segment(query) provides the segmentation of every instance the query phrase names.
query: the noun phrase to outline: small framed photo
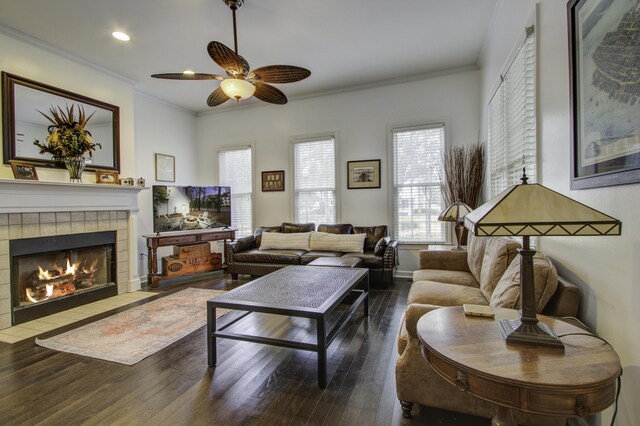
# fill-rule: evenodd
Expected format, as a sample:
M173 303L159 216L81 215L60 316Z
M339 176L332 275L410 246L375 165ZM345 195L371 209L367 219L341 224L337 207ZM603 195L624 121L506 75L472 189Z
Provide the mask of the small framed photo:
M175 182L175 158L174 156L156 153L155 155L156 181Z
M351 161L347 162L348 189L359 189L380 188L381 186L380 169L381 159L371 160Z
M96 183L101 184L109 184L118 185L119 181L118 172L116 171L110 171L96 170Z
M15 162L11 161L11 166L13 173L15 179L32 180L38 180L38 178L35 166L31 164Z
M262 171L262 192L285 191L284 172L285 171L282 170L278 171Z

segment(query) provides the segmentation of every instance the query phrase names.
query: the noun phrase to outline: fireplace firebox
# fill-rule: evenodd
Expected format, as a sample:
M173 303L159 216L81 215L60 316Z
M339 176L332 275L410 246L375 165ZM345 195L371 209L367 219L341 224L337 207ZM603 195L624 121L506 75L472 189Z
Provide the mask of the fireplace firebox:
M10 240L12 308L12 324L15 325L108 297L117 295L116 274L116 231L96 232Z

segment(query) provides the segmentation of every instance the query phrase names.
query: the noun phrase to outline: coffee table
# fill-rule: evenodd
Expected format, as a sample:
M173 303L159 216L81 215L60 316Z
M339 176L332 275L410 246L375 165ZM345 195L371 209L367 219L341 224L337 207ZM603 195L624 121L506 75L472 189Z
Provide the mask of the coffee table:
M321 389L327 386L327 349L333 340L360 303L364 303L364 315L368 317L368 294L369 288L368 269L352 268L339 268L316 266L289 266L262 277L208 301L207 306L207 329L208 363L212 368L217 362L216 342L218 337L318 352L318 384ZM309 318L316 321L316 343L310 343L223 331L247 316L256 312L282 315L286 316ZM216 325L216 312L217 308L247 311L218 329ZM345 298L354 293L356 298L339 317L331 329L326 331L328 317Z

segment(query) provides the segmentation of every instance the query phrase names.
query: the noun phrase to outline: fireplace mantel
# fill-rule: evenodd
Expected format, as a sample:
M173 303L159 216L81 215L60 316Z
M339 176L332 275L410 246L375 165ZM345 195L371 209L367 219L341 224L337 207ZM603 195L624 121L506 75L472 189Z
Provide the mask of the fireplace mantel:
M127 210L135 213L139 210L137 196L140 191L150 189L147 187L127 186L103 184L89 184L22 180L0 179L0 213L50 212L61 211L78 211L93 210L97 211L112 210Z

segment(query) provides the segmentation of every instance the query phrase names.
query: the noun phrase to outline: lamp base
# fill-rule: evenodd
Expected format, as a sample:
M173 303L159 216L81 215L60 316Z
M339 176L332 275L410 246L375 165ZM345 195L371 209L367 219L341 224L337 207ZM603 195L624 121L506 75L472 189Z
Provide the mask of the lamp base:
M449 250L452 251L465 251L467 250L463 247L459 245L453 247Z
M548 347L564 350L564 345L554 332L547 326L541 323L526 323L519 320L499 320L499 329L503 338L509 343L514 343Z

